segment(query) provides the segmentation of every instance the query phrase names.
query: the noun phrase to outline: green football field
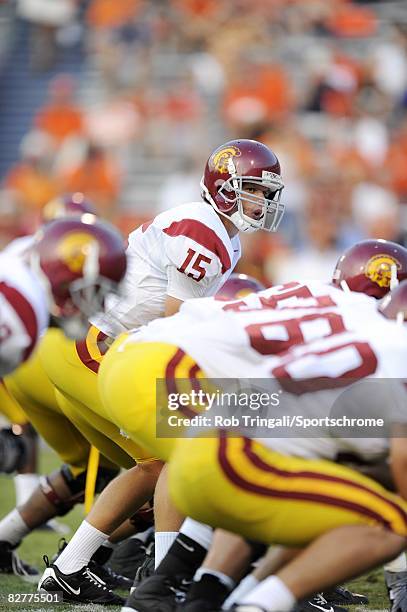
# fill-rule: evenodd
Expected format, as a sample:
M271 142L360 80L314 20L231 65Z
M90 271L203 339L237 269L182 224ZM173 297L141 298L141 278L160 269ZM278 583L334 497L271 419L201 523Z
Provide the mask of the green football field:
M100 612L104 609L115 612L120 609L116 607L102 608L103 606L89 605L42 604L12 603L8 602L8 594L15 593L34 593L36 587L17 578L0 575L0 610L24 612L26 610L30 612L46 610L48 612L65 612L69 610L77 612ZM50 557L56 552L60 535L48 532L38 531L28 536L18 550L21 557L32 564L41 569L45 567L42 558L45 553ZM388 602L381 570L376 571L364 576L348 585L353 591L365 594L369 597L370 603L366 608L352 606L351 610L355 612L362 612L362 610L378 610L382 611L388 609ZM0 518L14 507L14 486L11 478L0 476ZM79 505L65 517L60 517L58 520L67 524L74 530L78 526L84 515L82 505ZM42 451L40 467L42 473L47 473L58 466L58 458L50 451Z

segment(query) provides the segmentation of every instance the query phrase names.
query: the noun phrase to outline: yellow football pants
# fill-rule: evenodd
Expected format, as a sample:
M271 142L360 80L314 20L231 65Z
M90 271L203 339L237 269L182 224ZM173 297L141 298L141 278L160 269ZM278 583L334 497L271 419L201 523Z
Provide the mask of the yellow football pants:
M4 415L11 423L15 423L19 425L23 425L28 423L29 419L21 407L16 400L8 390L4 382L1 379L0 384L0 413Z
M189 392L194 385L194 381L203 379L203 374L194 360L177 347L170 344L158 343L138 343L130 341L128 334L123 334L113 344L104 358L99 373L99 390L106 411L116 425L127 433L130 438L147 449L159 459L168 460L177 438L158 437L156 433L157 413L159 417L161 409L166 410L167 389L172 389L176 378L177 392ZM156 397L156 380L160 378L163 385L158 387L161 392L160 397Z
M214 432L214 438L183 439L178 441L170 462L170 492L177 507L184 514L204 523L238 533L244 537L269 544L275 544L303 547L323 533L344 525L369 525L389 529L402 536L407 536L407 504L398 496L389 492L374 481L353 470L326 460L310 460L282 455L248 438L229 438L224 433Z
M40 346L31 358L10 375L3 379L7 389L22 407L32 425L44 439L57 453L63 462L70 466L74 476L86 470L90 446L89 442L85 438L63 413L59 406L55 396L54 388L45 372L40 359L40 351L58 339L59 343L68 342L60 330L54 329L49 329L42 340ZM104 460L106 465L110 464Z
M56 336L49 339L46 345L42 344L40 348L40 357L45 370L57 391L57 397L60 408L66 417L74 424L84 437L114 463L125 468L134 467L135 461L140 462L152 460L151 455L120 432L120 430L107 416L99 395L97 380L98 376L97 372L103 357L98 345L98 330L92 326L85 342L77 344L73 341L66 341ZM83 354L84 350L87 354L87 360Z

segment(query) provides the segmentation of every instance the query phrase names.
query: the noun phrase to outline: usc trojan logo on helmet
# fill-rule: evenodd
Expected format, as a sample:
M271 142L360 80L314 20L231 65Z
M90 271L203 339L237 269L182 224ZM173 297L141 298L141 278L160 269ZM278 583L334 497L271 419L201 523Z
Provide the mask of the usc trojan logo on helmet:
M84 232L73 232L66 235L59 243L57 249L58 256L63 262L72 272L77 274L82 272L85 262L87 258L97 245L97 242L91 234Z
M55 198L47 203L42 210L42 217L45 223L55 219L64 216L65 211L63 202L61 199Z
M240 156L241 152L238 147L234 146L230 146L221 149L215 152L210 160L210 164L220 173L228 173L228 162L230 158Z
M368 260L365 270L365 275L373 282L382 287L390 287L391 275L391 269L394 264L398 271L401 267L400 262L392 256L385 254L378 254Z

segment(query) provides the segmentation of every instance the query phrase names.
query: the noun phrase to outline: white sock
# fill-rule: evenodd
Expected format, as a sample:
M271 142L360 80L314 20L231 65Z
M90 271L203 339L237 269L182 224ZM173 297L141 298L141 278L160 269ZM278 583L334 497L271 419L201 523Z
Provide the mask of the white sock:
M109 536L100 531L84 520L77 530L73 537L61 554L54 563L63 574L69 574L77 571L88 564L92 556L101 545L105 543Z
M196 521L190 518L186 518L181 527L180 532L195 541L208 551L212 542L213 534L213 529L207 525Z
M384 565L384 570L387 571L395 573L405 571L407 568L406 556L404 552L401 553L401 554L394 559L388 563Z
M221 584L222 584L226 587L231 591L235 585L235 581L231 577L227 575L222 572L216 570L212 570L208 568L202 567L197 570L194 576L194 581L199 582L202 576L206 574L207 575L211 575L217 577Z
M252 590L259 584L259 580L252 574L248 574L238 585L226 599L223 604L222 608L226 610L230 608L235 604L241 601L244 596Z
M256 605L263 608L269 612L290 612L296 603L296 599L292 593L286 586L282 580L276 576L271 576L262 581L239 602L243 605Z
M16 498L16 506L22 505L30 496L39 483L39 475L34 473L28 474L19 474L14 477L14 481Z
M0 541L6 541L13 545L18 544L22 538L32 531L26 524L22 518L18 510L14 509L0 521Z
M155 567L156 569L166 555L173 542L174 542L179 532L155 532Z

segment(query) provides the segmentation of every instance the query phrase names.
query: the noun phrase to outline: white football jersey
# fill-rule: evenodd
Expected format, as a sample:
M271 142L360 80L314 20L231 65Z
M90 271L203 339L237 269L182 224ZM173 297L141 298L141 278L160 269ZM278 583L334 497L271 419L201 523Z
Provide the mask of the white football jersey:
M210 377L241 377L258 378L263 376L264 355L273 355L288 349L293 343L293 332L282 322L286 319L298 318L301 309L308 309L302 314L309 317L295 333L295 343L303 343L332 334L331 326L335 326L331 319L318 311L312 315L312 307L324 307L329 310L350 305L349 313L363 320L365 310L372 310L376 317L376 300L361 293L345 292L325 283L315 281L307 283L291 283L270 288L237 300L222 301L215 298L188 300L180 307L180 312L170 318L170 324L164 319L155 320L134 334L134 339L164 341L179 346L193 357Z
M110 296L104 314L92 319L92 323L108 336L115 337L120 333L145 324L163 315L166 295L182 300L214 295L230 275L241 255L240 241L238 236L230 238L220 218L211 206L203 202L194 202L176 207L162 213L130 234L127 252L128 266L121 296Z
M392 421L407 422L407 397L403 386L399 381L407 378L407 329L383 317L377 310L377 300L360 293L346 292L321 282L290 283L250 295L240 300L224 302L211 298L187 301L174 317L155 321L130 335L129 341L157 341L175 344L191 355L210 378L234 378L247 381L255 379L269 381L291 401L281 402L282 414L322 417L329 415L329 409L343 393L343 386L337 390L339 379L359 380L365 377L392 380L373 394L369 393L357 395L357 403L361 415L381 414L384 409L390 412ZM334 459L341 452L350 452L364 459L375 459L386 454L388 447L388 440L362 437L332 438L328 424L310 438L305 430L303 437L261 438L261 442L281 452L306 457L323 457ZM296 383L296 394L289 393L291 382L320 378L332 380L332 389L301 387Z
M48 326L48 306L45 293L39 281L27 266L17 257L4 253L0 254L0 376L2 377L11 372L31 355L40 337Z
M34 234L30 234L24 236L18 237L14 239L4 248L3 253L14 256L21 256L30 250L35 243L36 238Z

